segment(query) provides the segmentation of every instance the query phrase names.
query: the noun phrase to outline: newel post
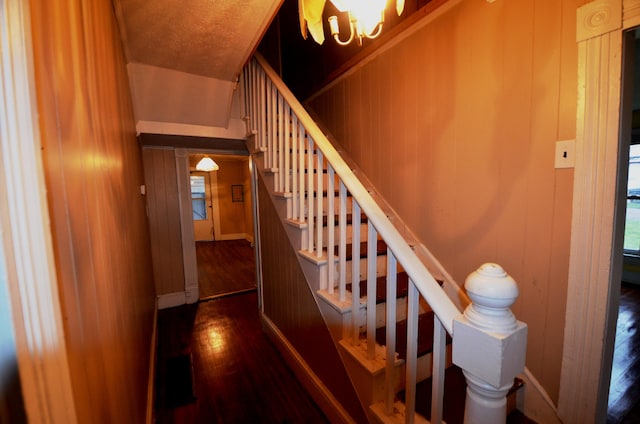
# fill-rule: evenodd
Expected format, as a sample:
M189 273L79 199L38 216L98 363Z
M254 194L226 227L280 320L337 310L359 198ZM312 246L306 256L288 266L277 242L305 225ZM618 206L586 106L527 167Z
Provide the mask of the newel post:
M518 296L518 288L516 282L504 270L501 266L493 263L486 263L468 276L465 283L467 293L472 302L460 317L456 318L453 325L453 362L462 369L467 381L467 387L464 423L468 424L477 423L490 423L494 424L506 422L506 396L514 382L514 378L524 370L526 349L527 327L524 323L517 321L510 308Z

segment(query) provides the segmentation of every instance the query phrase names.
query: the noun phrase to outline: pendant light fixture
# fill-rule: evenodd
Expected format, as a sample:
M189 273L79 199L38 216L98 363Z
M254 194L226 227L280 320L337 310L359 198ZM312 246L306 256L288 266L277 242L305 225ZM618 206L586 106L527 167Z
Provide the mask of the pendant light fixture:
M218 165L214 160L207 156L206 156L200 160L196 166L196 170L208 172L215 171L219 169Z

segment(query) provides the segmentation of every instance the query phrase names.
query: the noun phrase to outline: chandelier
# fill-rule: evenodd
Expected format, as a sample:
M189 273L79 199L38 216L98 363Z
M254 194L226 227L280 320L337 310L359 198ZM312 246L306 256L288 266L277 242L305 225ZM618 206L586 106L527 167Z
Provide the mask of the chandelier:
M405 0L330 0L338 11L347 15L349 36L346 41L340 39L340 27L337 16L332 16L328 18L331 35L338 44L344 46L356 39L359 46L365 38L373 39L379 36L383 28L385 9L387 1L395 1L398 16L403 13ZM307 39L307 30L311 35L318 44L323 44L324 38L322 19L323 10L325 5L325 0L298 0L301 30L303 37Z

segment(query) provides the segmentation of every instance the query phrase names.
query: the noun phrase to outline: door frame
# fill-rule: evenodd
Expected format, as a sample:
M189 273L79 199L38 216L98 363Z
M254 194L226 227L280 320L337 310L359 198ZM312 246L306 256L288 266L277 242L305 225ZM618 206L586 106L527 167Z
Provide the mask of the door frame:
M565 422L604 422L607 410L607 401L613 353L622 267L624 212L620 194L626 186L626 175L622 176L624 165L620 163L621 127L620 123L623 32L640 24L640 0L596 0L577 8L576 28L578 47L578 97L576 124L576 158L574 180L572 226L567 303L558 411L559 417Z

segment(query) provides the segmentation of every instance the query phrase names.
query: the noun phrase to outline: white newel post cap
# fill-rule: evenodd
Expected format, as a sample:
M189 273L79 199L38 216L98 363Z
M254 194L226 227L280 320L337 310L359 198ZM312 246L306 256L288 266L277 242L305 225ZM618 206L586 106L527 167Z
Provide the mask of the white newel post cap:
M485 330L500 333L507 333L517 329L518 323L510 308L518 297L519 291L515 280L499 265L495 263L485 263L467 277L464 285L472 304L468 306L464 313L465 317L474 325Z

